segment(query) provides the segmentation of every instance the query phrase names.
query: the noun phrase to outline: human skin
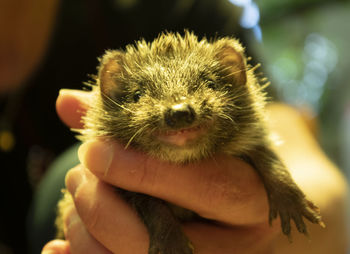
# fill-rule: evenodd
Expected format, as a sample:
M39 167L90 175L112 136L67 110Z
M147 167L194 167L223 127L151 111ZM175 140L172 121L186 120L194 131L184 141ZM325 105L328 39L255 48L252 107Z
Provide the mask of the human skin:
M198 254L221 253L326 253L345 253L346 239L342 206L345 201L346 185L338 171L323 154L299 114L290 108L282 105L273 105L269 107L269 128L284 142L275 149L290 169L296 181L310 199L320 206L327 229L308 223L309 231L312 238L311 242L304 236L293 230L293 244L289 243L285 236L280 233L279 220L275 221L272 227L267 224L268 209L265 191L255 171L248 165L238 159L218 154L214 160L206 160L193 166L176 166L152 159L138 152L130 150L125 151L120 145L97 141L84 144L78 151L82 164L73 169L67 174L66 181L67 188L73 194L75 206L71 206L65 216L65 225L66 241L54 241L45 246L44 251L55 249L54 253L78 253L147 253L148 237L145 227L128 205L116 195L112 185L134 191L138 191L161 198L192 210L205 217L215 221L215 223L187 223L182 226L194 245ZM84 103L88 93L64 91L57 100L57 110L63 121L69 126L76 128L82 127L79 119L87 107ZM300 160L301 156L307 155L307 161Z

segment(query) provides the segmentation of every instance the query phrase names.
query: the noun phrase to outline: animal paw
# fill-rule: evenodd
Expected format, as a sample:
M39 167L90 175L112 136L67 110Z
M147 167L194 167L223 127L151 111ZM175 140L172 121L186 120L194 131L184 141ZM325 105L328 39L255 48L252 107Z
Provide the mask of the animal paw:
M149 250L148 254L192 254L194 253L194 249L192 243L183 235L184 236L176 237L167 237L167 239L163 239L151 240Z
M322 227L325 227L325 225L322 221L319 208L310 201L304 198L299 196L300 198L295 199L291 198L291 199L286 198L282 200L280 198L278 202L270 202L270 208L269 221L271 225L272 220L276 218L279 214L281 221L282 232L290 238L291 232L291 220L293 220L299 232L308 235L306 224L304 222L303 217L304 217L313 223L318 224Z

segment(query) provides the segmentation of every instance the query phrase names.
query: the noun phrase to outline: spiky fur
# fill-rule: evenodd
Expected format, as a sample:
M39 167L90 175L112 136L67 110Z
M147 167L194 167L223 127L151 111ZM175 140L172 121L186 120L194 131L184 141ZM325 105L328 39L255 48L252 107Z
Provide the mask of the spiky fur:
M238 41L230 38L223 38L211 43L205 38L199 41L193 33L186 32L184 38L179 34L162 34L150 44L142 40L131 46L127 46L122 58L115 58L121 52L115 51L107 51L101 62L100 71L107 62L114 58L118 59L123 69L115 79L121 90L107 95L102 93L99 87L100 79L96 80L97 86L92 89L95 97L87 114L84 118L84 129L80 130L83 140L99 137L119 140L125 144L129 144L161 159L181 163L200 159L221 151L236 155L240 155L249 150L257 143L266 142L263 123L265 95L254 74L254 69L247 65L241 70L235 70L246 72L247 76L247 84L239 84L232 82L231 73L227 73L226 66L220 63L220 59L217 55L223 47L229 45L242 55L244 50ZM160 130L165 131L169 128L164 125L163 114L164 110L175 101L177 96L184 98L194 109L198 117L195 123L204 125L215 122L208 133L195 143L190 146L178 148L159 143L154 137L153 133ZM208 78L217 83L218 88L213 90L205 86ZM132 95L137 90L142 90L142 96L138 102L133 102Z

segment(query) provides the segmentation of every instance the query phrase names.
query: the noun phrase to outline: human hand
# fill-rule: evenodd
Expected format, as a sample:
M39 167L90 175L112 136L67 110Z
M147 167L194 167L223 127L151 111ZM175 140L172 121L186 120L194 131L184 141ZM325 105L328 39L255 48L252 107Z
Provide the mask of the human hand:
M89 243L90 251L95 247L96 251L91 253L109 253L107 249L115 253L147 253L148 243L148 235L145 227L133 211L122 199L118 197L112 185L132 191L139 192L155 196L194 211L203 217L214 221L210 223L193 222L184 224L184 230L194 244L197 253L270 253L273 240L279 232L279 225L269 226L267 222L268 214L268 205L264 188L256 172L249 165L238 159L223 155L197 163L193 165L178 166L147 157L143 154L129 149L125 151L119 144L106 143L99 141L93 141L83 144L79 151L80 158L84 166L79 166L68 173L66 180L67 187L74 197L75 205L65 217L66 225L66 235L72 253L86 253L82 250L87 244L74 244L81 243L83 238ZM90 94L79 92L61 94L57 102L57 110L64 122L73 127L81 127L79 120L87 107L84 103ZM77 108L81 113L77 114Z

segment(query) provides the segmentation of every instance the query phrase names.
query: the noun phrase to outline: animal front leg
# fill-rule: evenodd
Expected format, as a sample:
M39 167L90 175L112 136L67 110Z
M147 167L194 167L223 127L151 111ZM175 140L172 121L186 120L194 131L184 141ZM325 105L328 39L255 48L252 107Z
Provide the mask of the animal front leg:
M183 232L180 224L171 211L167 203L162 200L146 195L118 189L118 194L119 192L130 205L135 209L147 228L150 240L149 254L193 254L193 248L191 243Z
M287 169L277 156L269 147L259 146L248 156L248 160L253 165L260 175L264 184L266 189L270 207L269 218L270 223L279 216L281 220L281 225L283 233L289 237L291 232L291 220L293 220L299 232L307 235L307 228L303 220L304 217L313 223L316 223L324 227L318 207L306 198L304 194L296 184Z

